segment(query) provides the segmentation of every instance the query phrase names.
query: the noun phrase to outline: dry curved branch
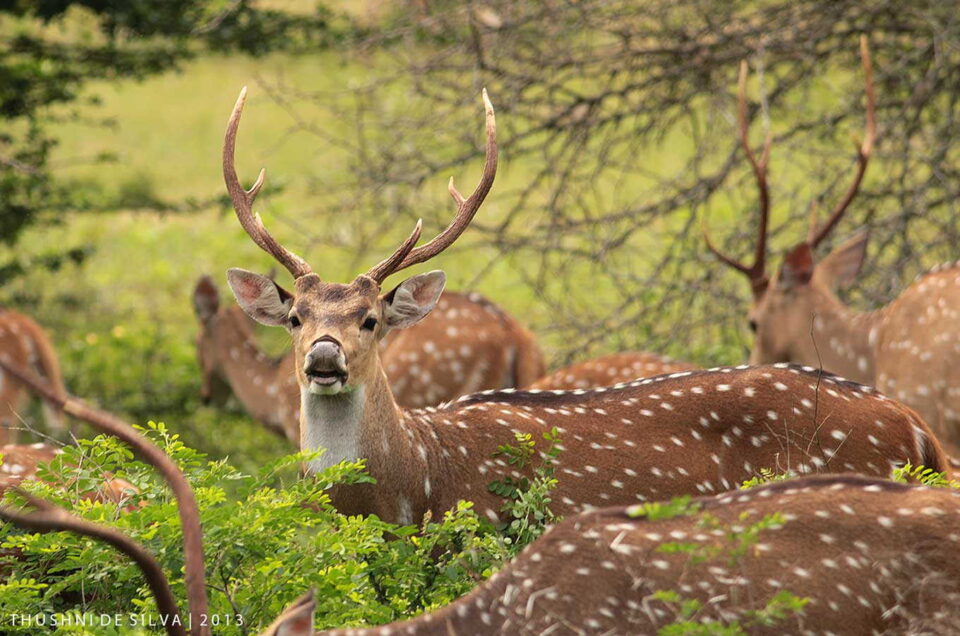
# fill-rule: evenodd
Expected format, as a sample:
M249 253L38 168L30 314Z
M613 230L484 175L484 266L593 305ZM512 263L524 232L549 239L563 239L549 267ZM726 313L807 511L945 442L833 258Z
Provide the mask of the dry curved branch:
M174 461L159 448L121 419L111 414L92 407L71 396L60 395L34 373L12 362L7 354L0 353L0 366L23 383L49 403L69 415L87 422L100 431L116 437L127 444L148 463L154 466L168 483L178 503L178 510L183 531L184 545L185 577L192 633L208 634L210 629L204 626L203 617L209 614L205 577L205 569L199 509L196 498L188 481Z

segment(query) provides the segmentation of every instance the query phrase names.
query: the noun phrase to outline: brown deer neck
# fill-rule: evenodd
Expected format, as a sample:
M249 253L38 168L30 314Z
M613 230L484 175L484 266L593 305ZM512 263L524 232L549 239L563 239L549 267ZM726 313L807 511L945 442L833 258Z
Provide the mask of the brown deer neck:
M800 362L811 366L820 367L858 382L870 385L874 384L875 365L874 344L877 323L881 312L859 312L846 305L831 292L820 291L814 296L812 324L812 337L814 345L809 347L812 353L805 354ZM811 334L804 334L809 341Z
M262 421L276 418L276 406L283 378L277 376L278 363L262 352L249 329L240 322L246 318L238 313L227 312L219 317L220 322L217 332L217 348L220 353L220 370L229 385L246 410L255 418Z

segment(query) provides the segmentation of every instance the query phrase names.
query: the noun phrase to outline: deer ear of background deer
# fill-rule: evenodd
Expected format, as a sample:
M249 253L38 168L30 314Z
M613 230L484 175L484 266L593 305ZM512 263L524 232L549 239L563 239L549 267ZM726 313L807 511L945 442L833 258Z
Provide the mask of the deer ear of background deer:
M864 261L869 236L867 232L862 231L836 248L816 266L816 276L832 288L845 287L853 283L861 270Z
M219 309L219 293L215 284L210 276L204 275L198 279L193 294L193 304L195 315L201 323L205 323L216 314Z
M784 289L790 289L810 282L814 269L812 249L807 243L801 243L789 252L785 256L779 272L778 285Z
M436 270L414 276L404 281L383 297L384 307L384 323L387 328L405 328L417 323L427 315L434 307L438 301L445 285L445 274L441 271Z
M315 633L313 627L314 621L314 614L316 605L313 590L301 596L287 607L267 629L261 632L259 636L311 636Z
M273 326L287 326L289 322L288 317L293 301L293 296L269 278L240 268L230 268L227 273L227 279L239 305L250 317L264 325Z

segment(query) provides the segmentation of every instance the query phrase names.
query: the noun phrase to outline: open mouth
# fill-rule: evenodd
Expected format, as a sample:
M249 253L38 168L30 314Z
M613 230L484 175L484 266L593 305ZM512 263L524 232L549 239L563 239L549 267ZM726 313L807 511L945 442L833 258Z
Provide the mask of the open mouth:
M347 373L337 370L311 370L306 373L307 378L313 383L325 387L333 386L339 382L345 384L347 377Z

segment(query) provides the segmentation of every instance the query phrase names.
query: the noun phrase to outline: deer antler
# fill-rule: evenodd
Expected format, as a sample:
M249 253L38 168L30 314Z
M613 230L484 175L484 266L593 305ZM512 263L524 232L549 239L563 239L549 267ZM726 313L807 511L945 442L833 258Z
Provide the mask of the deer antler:
M414 248L413 246L419 237L419 223L409 238L387 259L378 264L368 271L367 276L381 283L390 275L413 265L427 261L440 253L454 243L469 225L490 190L495 178L497 168L498 150L496 139L496 126L494 109L484 88L482 94L485 109L486 123L486 139L485 162L481 179L475 190L468 198L464 198L456 189L451 178L448 189L458 207L455 217L445 229L427 244Z
M243 188L238 178L234 163L236 139L239 124L246 98L246 86L241 91L230 117L225 135L222 158L224 179L239 222L255 243L265 251L270 254L296 278L312 273L310 266L300 257L283 247L266 229L259 215L254 213L252 209L253 203L265 180L265 169L261 169L258 178L249 190Z
M103 541L130 557L142 571L156 600L158 610L165 619L166 632L172 636L186 636L177 604L167 579L161 567L154 557L140 544L116 529L91 522L73 515L66 510L50 502L32 495L20 489L12 489L19 495L25 498L34 511L26 512L11 509L5 506L0 506L0 518L23 528L43 533L61 531L72 532Z
M765 272L765 264L770 201L767 179L767 173L772 137L769 131L765 139L761 156L758 160L749 143L749 125L747 119L746 84L748 66L746 61L741 61L738 82L738 129L740 142L754 173L759 193L760 218L758 225L758 235L753 264L748 266L726 255L714 246L704 224L703 233L708 249L727 265L746 275L749 279L755 297L763 293L768 283L768 279Z
M867 37L862 35L860 41L860 50L865 79L866 105L866 122L864 139L858 148L857 168L853 181L844 196L832 211L826 222L815 232L811 231L807 241L811 248L817 247L837 224L857 194L863 178L872 152L876 137L875 98L871 57Z
M204 617L208 615L208 602L205 584L205 570L199 510L195 496L186 478L169 456L125 422L112 414L96 409L73 397L59 394L32 372L12 362L7 354L0 354L0 366L11 374L52 405L70 415L89 423L102 432L112 435L125 442L146 461L156 467L170 487L178 503L179 516L183 530L185 570L185 581L189 603L192 632L200 635L209 634L209 628L204 626Z
M366 275L381 284L389 275L395 271L400 264L413 248L420 237L422 229L422 219L418 219L414 229L410 236L402 243L392 255L369 270Z

